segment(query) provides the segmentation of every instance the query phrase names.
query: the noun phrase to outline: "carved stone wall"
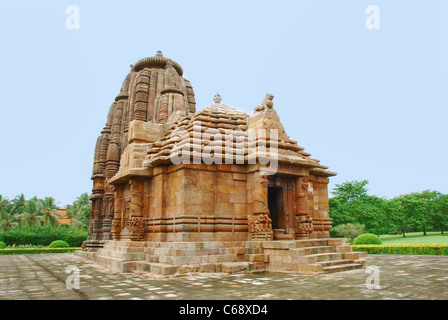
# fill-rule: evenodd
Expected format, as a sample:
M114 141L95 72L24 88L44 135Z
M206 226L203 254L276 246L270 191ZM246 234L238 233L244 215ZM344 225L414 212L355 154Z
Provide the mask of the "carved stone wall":
M90 234L85 247L99 245L106 240L159 241L231 241L286 239L326 237L331 224L328 212L328 177L336 174L329 171L287 135L274 106L273 95L267 94L260 105L249 115L221 103L221 96L217 93L213 104L197 112L193 89L190 82L184 78L181 66L158 52L156 56L142 59L132 66L109 110L106 123L96 143L92 176L93 184ZM179 162L174 162L172 155L184 148L192 152L182 155ZM269 195L274 195L273 201L279 201L282 206L269 208ZM228 139L222 144L214 142L219 136ZM199 138L196 130L199 123ZM230 140L226 135L231 131Z

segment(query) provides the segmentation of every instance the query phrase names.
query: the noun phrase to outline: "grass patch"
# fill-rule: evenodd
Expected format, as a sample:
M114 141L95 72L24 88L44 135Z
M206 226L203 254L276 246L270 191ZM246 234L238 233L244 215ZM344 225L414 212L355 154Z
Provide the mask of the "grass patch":
M386 254L409 255L448 255L448 245L444 244L390 244L386 245L351 245L353 251L361 251L366 252L369 254Z
M412 233L407 233L405 238L401 235L381 235L380 237L384 245L385 244L448 244L448 234L440 234L440 232L428 232L426 236L423 236L421 232L416 232Z

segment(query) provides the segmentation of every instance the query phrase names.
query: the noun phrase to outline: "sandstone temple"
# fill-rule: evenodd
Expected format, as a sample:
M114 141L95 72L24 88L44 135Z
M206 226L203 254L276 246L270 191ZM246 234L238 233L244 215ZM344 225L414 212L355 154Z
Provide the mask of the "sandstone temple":
M274 97L268 93L250 115L223 104L219 93L213 98L213 104L197 112L194 92L191 83L183 77L183 67L158 51L156 56L142 59L133 65L108 113L106 125L97 140L94 154L91 222L89 236L79 254L92 259L113 271L124 272L145 272L167 276L201 272L287 272L313 274L338 271L361 267L366 263L362 253L353 252L343 239L331 239L328 232L331 227L331 220L328 213L328 181L335 174L308 153L287 135L274 106Z

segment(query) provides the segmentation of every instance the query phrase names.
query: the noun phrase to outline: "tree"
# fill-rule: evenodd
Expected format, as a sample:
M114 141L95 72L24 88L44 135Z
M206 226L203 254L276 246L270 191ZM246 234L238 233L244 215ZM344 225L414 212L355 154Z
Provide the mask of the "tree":
M57 211L57 206L53 197L45 197L45 199L39 201L39 210L42 217L42 221L44 225L57 226L59 225L58 217L63 217Z
M20 225L24 227L34 227L40 225L42 218L42 216L40 216L40 212L38 207L39 203L39 199L36 198L38 197L34 197L32 198L26 202L24 211L22 214L18 214L18 218L20 219Z
M3 205L6 203L3 203L0 212L0 231L5 232L9 230L17 228L20 224L16 222L16 216L15 218L14 213L11 205L7 206Z
M83 193L74 201L72 205L67 205L67 215L73 216L75 218L71 224L77 227L88 228L90 223L90 213L92 204L87 193Z
M350 210L348 205L339 198L335 197L329 199L329 213L332 219L332 222L333 226L336 226L344 224L353 223L355 222L355 218L351 215L350 214Z
M355 211L355 216L358 223L363 223L368 231L375 231L378 236L380 235L380 229L388 229L387 218L386 220L387 204L388 206L387 200L376 196L368 195L364 197L362 202Z
M18 195L11 201L13 213L16 214L20 214L24 212L26 204L26 200L24 195L23 193L19 195Z
M333 196L340 199L344 203L348 202L359 201L363 199L367 195L368 189L367 191L366 185L369 183L367 179L362 181L355 181L345 182L341 184L336 184L335 188L332 191Z
M342 224L354 223L358 222L356 217L360 205L367 195L367 191L366 186L369 182L365 180L360 182L356 181L345 182L341 184L337 184L332 191L333 197L329 199L329 211L330 215L333 220L333 227Z
M422 227L424 235L426 235L426 226L431 223L433 217L436 213L437 201L442 194L440 192L436 191L425 190L425 191L418 193L411 193L410 195L416 198L419 206L414 213L416 215L416 219Z
M2 197L2 195L0 195L0 214L2 210L2 209L11 206L10 202L5 198Z
M390 219L397 228L402 231L403 237L406 237L406 228L416 224L416 223L412 216L412 208L416 205L414 200L412 196L406 195L402 195L391 200L392 209Z
M387 200L376 196L368 195L367 185L369 180L364 180L362 181L351 181L336 185L332 192L334 197L329 199L330 215L333 220L333 226L337 226L343 224L358 224L365 225L367 231L375 232L379 235L381 229L388 228L386 216Z
M438 197L434 202L434 211L431 217L430 222L431 223L440 230L441 234L443 234L444 228L447 228L448 224L448 196L447 194L443 194Z
M358 224L354 224L348 223L350 224L337 225L339 226L334 227L334 231L341 236L342 236L347 239L349 243L353 243L355 238L361 234L362 234L366 226Z

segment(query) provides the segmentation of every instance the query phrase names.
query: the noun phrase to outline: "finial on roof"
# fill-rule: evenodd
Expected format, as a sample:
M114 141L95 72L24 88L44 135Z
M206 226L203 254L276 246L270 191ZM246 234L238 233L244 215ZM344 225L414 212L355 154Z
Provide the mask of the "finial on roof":
M215 105L216 104L220 104L222 100L220 95L218 94L220 93L217 93L214 98Z
M163 57L162 51L159 50L158 52L157 50L156 57Z

